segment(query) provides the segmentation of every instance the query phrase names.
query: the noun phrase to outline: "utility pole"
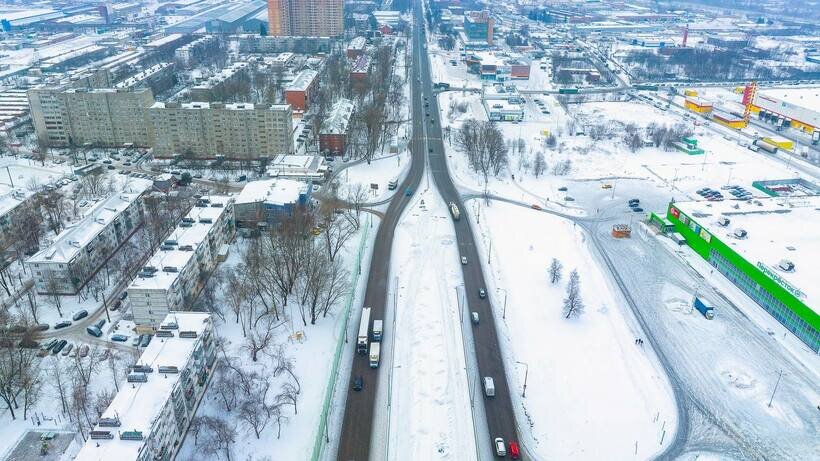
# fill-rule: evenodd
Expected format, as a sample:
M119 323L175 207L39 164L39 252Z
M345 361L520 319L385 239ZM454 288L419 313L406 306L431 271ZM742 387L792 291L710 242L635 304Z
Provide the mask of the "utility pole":
M525 380L523 386L522 398L525 398L526 394L527 383L528 375L528 364L524 362L518 361L516 363L520 364L525 366Z
M779 371L778 377L769 402L767 406L771 408L773 399L774 397L780 381L783 374L783 370L781 368Z

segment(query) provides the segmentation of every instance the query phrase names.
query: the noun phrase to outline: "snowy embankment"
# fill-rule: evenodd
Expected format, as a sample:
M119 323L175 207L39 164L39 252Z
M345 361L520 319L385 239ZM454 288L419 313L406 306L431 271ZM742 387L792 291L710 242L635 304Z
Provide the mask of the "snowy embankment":
M462 281L458 263L458 253L454 230L446 207L436 189L419 190L396 229L395 235L391 285L395 294L397 286L395 325L385 329L395 335L392 384L392 410L388 459L395 460L439 459L470 460L475 458L475 442L456 290Z
M531 433L523 435L527 448L540 459L647 459L659 453L675 431L676 414L673 396L666 378L648 346L635 345L639 335L619 295L615 294L586 247L584 233L570 222L557 217L509 204L494 203L488 207L481 205L481 224L474 224L479 232L478 243L486 251L491 240L488 290L493 299L512 387L516 392L512 399L524 408L522 422L529 420ZM585 311L579 318L566 319L562 313L566 282L572 269L578 270ZM548 268L553 257L563 264L563 277L555 284L550 284ZM522 398L526 367L528 371L526 397ZM506 299L506 318L502 318ZM472 205L468 209L474 220Z

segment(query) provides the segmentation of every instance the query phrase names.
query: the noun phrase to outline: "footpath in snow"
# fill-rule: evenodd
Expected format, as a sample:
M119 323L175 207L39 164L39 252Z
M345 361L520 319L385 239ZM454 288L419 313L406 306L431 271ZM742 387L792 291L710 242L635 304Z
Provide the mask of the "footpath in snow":
M456 289L462 283L455 234L446 206L435 189L420 190L409 206L395 232L390 301L396 303L395 325L386 328L387 334L393 334L395 347L392 374L392 392L388 460L446 459L451 460L471 460L475 458L475 445Z
M582 231L571 222L551 215L504 203L480 204L480 225L476 224L473 202L467 208L479 233L477 245L483 247L485 256L491 239L490 265L487 269L489 294L493 299L511 380L514 401L523 411L522 419L531 425L530 439L523 435L531 452L540 459L596 460L601 459L648 459L661 452L675 432L676 412L671 389L648 345L640 346L635 341L639 336L628 314L588 251ZM579 318L566 319L562 313L567 281L573 268L578 270L585 311ZM550 283L548 270L553 257L563 264L562 278L555 284ZM528 367L526 397L522 398L524 379ZM501 316L506 297L506 319Z

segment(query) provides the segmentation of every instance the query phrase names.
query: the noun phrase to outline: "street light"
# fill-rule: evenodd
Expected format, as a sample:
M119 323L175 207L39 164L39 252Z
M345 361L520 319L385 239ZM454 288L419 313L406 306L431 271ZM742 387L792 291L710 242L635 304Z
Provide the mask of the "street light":
M525 379L523 387L522 398L525 398L526 390L527 386L528 372L528 364L524 362L518 361L515 362L517 363L525 366Z

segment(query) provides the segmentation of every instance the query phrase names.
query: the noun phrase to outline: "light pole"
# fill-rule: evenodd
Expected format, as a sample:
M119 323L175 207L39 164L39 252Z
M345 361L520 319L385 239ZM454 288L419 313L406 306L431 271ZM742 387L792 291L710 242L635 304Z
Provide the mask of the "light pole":
M782 368L779 372L778 378L777 380L768 404L768 408L772 406L772 402L774 397L780 381L783 374Z
M522 398L525 398L526 394L527 383L528 375L528 364L524 362L518 361L515 362L517 363L525 366L525 379L523 387Z

